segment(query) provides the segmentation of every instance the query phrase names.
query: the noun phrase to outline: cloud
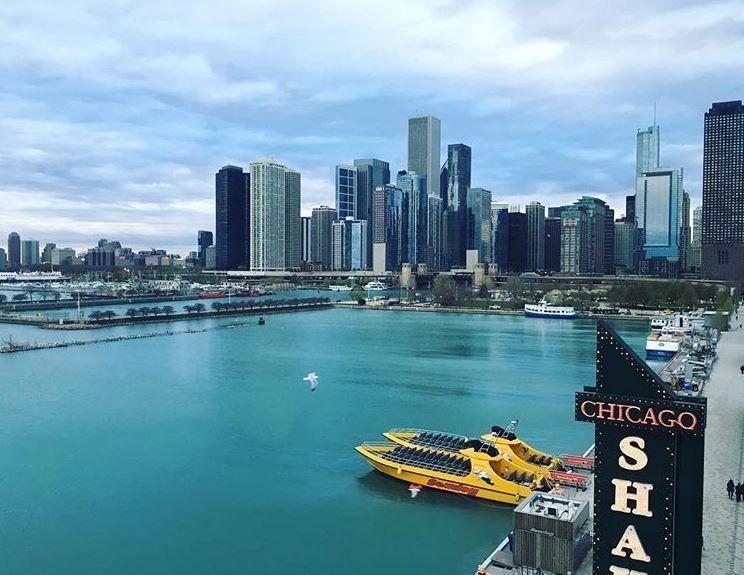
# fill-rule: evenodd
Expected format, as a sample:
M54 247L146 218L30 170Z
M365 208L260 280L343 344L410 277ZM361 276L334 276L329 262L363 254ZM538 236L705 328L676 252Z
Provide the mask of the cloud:
M563 0L531 2L478 0L343 1L251 0L250 6L236 0L136 0L0 3L0 201L0 235L14 229L46 239L68 238L78 246L96 236L120 234L138 248L163 240L169 246L192 246L196 228L213 229L213 174L226 162L244 166L254 159L270 155L303 172L303 213L320 203L333 204L333 166L361 156L390 160L392 173L405 165L406 117L423 111L443 119L443 144L461 140L473 146L473 182L503 197L554 205L590 192L624 208L624 195L633 191L635 129L649 124L654 101L662 124L662 163L685 168L685 182L694 199L700 197L702 117L710 102L743 97L744 17L739 1L702 3L683 0L629 0L625 2Z

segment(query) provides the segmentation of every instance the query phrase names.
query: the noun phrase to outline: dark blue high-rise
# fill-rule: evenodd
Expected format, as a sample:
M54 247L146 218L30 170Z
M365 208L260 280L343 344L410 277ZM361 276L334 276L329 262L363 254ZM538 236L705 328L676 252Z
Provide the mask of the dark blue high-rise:
M448 154L447 167L448 173L447 204L447 263L450 268L465 267L465 257L467 230L467 192L471 185L471 148L464 144L448 144Z
M250 174L244 172L240 166L227 165L218 171L215 178L216 216L215 234L216 246L216 267L221 270L248 269L250 265L250 236L249 232L250 200Z

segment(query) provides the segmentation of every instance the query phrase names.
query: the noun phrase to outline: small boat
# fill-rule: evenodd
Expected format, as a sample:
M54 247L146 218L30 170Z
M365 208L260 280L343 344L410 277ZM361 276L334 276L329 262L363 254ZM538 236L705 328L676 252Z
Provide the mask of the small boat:
M227 297L227 293L220 291L205 291L207 292L202 292L198 294L198 299L215 299Z
M328 289L331 291L338 292L352 291L353 288L349 286L343 285L330 285Z
M383 291L389 288L383 283L378 281L372 281L367 283L364 287L365 290L370 291Z
M248 289L250 290L242 290L237 292L233 294L232 293L233 297L243 298L244 297L257 297L263 294L258 290L252 290Z
M675 356L679 351L684 339L684 333L673 329L664 329L660 331L652 331L647 338L646 343L646 355L647 359L668 360Z
M258 321L258 325L265 325L265 319L263 317L259 317Z
M543 299L537 304L524 304L524 312L526 317L554 318L563 319L573 319L577 317L577 314L575 310L572 306L554 306Z

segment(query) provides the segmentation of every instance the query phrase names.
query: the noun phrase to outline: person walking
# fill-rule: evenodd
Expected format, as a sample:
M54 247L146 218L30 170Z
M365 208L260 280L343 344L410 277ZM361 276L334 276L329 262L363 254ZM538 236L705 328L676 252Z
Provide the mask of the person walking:
M742 485L743 484L739 483L735 486L735 490L736 502L740 502L742 493Z
M740 371L743 376L744 374L744 364L740 366Z
M729 500L730 499L732 499L734 493L735 487L734 483L732 479L730 479L727 484L726 486Z

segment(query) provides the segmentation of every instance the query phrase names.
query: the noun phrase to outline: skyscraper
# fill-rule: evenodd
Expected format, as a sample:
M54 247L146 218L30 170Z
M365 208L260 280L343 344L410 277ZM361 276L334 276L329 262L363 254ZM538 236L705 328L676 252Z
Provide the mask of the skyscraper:
M660 150L660 140L659 127L655 124L645 130L637 130L636 161L636 177L638 177L643 173L659 168Z
M427 248L427 255L426 262L430 270L440 270L442 265L442 215L443 217L442 198L428 194L427 199L427 224L426 228Z
M508 272L509 268L509 208L508 204L495 202L492 201L491 205L492 255L491 261L496 267L498 273L504 274Z
M333 222L332 227L333 244L332 248L333 256L333 269L356 271L368 269L367 254L367 220L357 220L348 216L345 220Z
M492 227L491 212L492 192L483 188L470 188L467 193L466 216L466 250L477 254L472 263L490 263L492 259Z
M51 259L52 251L57 247L55 243L46 243L42 251L41 262L44 263L51 263Z
M301 225L301 174L297 171L287 168L285 174L285 269L292 270L301 270L301 252L302 248Z
M680 250L680 271L688 271L689 267L689 262L688 262L691 239L690 216L690 198L688 192L682 189L682 197L680 219L679 244Z
M508 216L508 271L512 273L521 273L526 271L527 261L527 239L528 235L527 228L527 217L525 213L514 211L509 211Z
M11 232L8 236L8 266L12 268L20 265L21 261L21 240L19 234L15 232Z
M688 271L694 273L700 273L702 254L702 217L703 213L702 206L697 206L692 213L692 238L690 248L688 254Z
M635 272L636 236L636 226L625 218L614 222L615 232L615 241L614 246L615 258L614 260L616 272L626 274Z
M321 206L312 210L311 225L311 244L310 255L312 263L321 270L330 270L332 266L332 225L336 217L337 213L335 209L327 206Z
M636 218L640 242L639 249L643 251L639 264L641 273L674 277L680 272L680 219L682 208L682 183L683 175L681 169L660 169L644 172L637 178L636 199Z
M39 242L36 240L21 240L21 265L26 266L39 265Z
M464 144L450 144L448 148L447 168L448 172L447 205L446 215L447 225L447 263L450 268L461 267L465 266L465 252L467 244L467 194L471 184L471 148Z
M5 270L7 266L8 261L7 260L7 256L6 252L4 248L0 248L0 270Z
M207 248L213 245L213 233L210 231L202 230L198 230L197 236L198 254L198 258L199 264L202 268L206 268L206 258Z
M226 165L218 171L215 178L216 220L215 224L216 246L216 263L217 269L226 270L242 268L248 268L250 261L250 175L244 172L240 166Z
M604 220L605 224L604 245L604 266L603 273L609 275L615 275L615 224L614 226L615 215L614 210L607 206L606 208Z
M400 272L401 264L407 259L408 251L408 193L395 186L389 184L375 189L374 200L374 226L375 234L373 248L373 269L377 274L387 271Z
M408 160L407 171L413 172L426 177L429 195L440 196L439 182L441 137L441 123L439 119L430 115L425 115L408 119Z
M368 262L372 261L372 240L374 232L374 220L373 216L374 206L374 190L380 187L390 183L390 170L388 162L373 158L355 159L353 164L357 171L357 194L356 215L357 219L367 221Z
M572 205L565 207L561 214L561 272L580 274L588 273L595 274L604 274L606 267L605 239L606 235L607 204L601 199L587 196L583 196Z
M526 206L527 226L527 271L536 271L545 269L545 207L538 202L531 202Z
M545 219L545 265L544 270L554 272L560 271L561 239L561 221L560 217L549 217Z
M704 137L702 223L702 270L704 278L734 281L740 285L744 282L744 107L740 101L713 103L709 111L705 114Z
M300 177L299 173L271 160L263 160L250 163L251 188L250 201L250 228L251 270L260 271L298 269L300 257Z
M344 220L348 217L357 218L357 187L358 181L357 168L353 166L343 165L337 165L335 172L335 193L337 216L338 221Z
M427 245L427 210L428 206L426 180L423 175L405 171L399 171L397 175L396 184L408 197L407 249L408 253L404 261L415 267L419 263L426 263Z

